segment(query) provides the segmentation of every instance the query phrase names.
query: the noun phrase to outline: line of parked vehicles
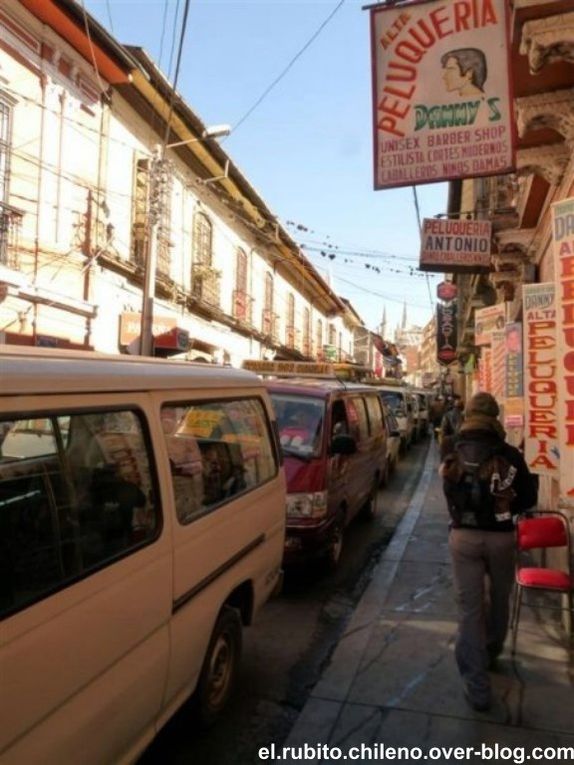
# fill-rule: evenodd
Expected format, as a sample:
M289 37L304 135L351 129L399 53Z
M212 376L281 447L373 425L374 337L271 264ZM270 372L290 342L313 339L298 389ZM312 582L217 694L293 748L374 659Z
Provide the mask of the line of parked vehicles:
M319 555L331 566L339 561L345 526L360 512L373 517L379 510L379 487L387 480L402 452L429 429L425 394L399 386L373 386L316 378L263 380L251 372L188 363L0 346L0 679L0 763L66 762L101 763L133 762L176 710L187 701L202 722L213 723L225 706L234 683L241 650L242 630L280 584L284 563Z

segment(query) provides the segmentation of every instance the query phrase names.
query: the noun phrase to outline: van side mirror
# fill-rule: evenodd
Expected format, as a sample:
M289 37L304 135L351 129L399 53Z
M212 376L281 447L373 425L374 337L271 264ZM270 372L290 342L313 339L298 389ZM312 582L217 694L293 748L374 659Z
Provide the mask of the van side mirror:
M392 437L400 437L400 431L398 430L391 430L389 434L391 438Z
M331 454L351 455L356 453L357 449L357 446L354 438L347 434L339 434L332 437L330 449Z

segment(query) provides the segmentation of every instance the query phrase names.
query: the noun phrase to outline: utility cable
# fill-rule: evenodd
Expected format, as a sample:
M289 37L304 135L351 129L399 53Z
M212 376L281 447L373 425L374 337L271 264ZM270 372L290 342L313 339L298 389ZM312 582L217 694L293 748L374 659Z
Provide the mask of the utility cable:
M188 17L190 5L190 0L185 0L185 3L182 18L179 43L175 69L172 84L168 117L166 122L166 126L163 144L164 150L168 143L171 126L171 120L176 93L181 63L183 48L187 26ZM179 0L178 1L179 8ZM171 61L170 66L171 69Z
M340 0L336 6L313 34L295 55L281 72L263 92L259 98L255 102L244 114L233 127L231 131L233 135L237 130L247 119L286 75L296 62L317 38L324 29L343 5L346 0Z
M417 189L414 184L412 187L413 192L414 202L417 219L419 234L422 238L422 223L419 204L418 198ZM434 304L433 302L428 273L426 273L426 280L429 296L429 301L431 310L434 310Z

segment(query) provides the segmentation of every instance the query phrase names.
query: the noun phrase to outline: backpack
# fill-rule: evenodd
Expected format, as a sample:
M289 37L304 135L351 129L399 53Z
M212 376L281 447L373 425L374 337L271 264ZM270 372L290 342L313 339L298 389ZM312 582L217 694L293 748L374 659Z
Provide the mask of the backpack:
M455 445L453 453L446 458L443 469L444 489L453 521L456 526L489 530L507 530L512 528L512 503L516 496L513 484L517 474L517 470L503 453L503 445L473 441L460 440Z

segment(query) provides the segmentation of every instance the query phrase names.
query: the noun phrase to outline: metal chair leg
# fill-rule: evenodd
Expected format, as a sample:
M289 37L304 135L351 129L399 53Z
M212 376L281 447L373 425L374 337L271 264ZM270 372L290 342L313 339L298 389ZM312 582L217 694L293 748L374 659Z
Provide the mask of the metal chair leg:
M512 627L512 647L511 651L512 655L515 655L516 649L517 634L521 609L522 597L522 587L517 584L515 599L513 610Z

